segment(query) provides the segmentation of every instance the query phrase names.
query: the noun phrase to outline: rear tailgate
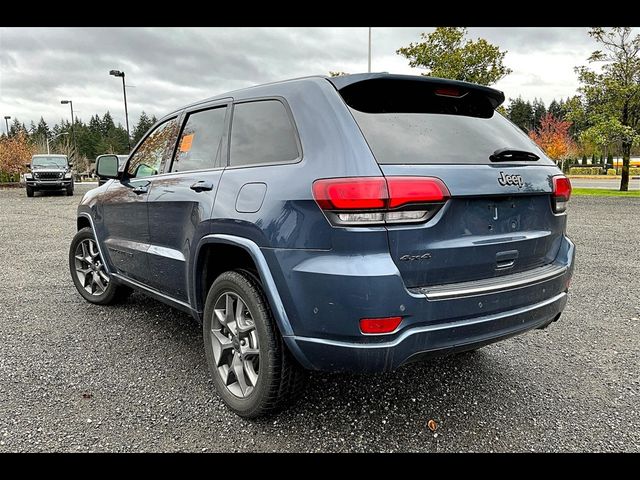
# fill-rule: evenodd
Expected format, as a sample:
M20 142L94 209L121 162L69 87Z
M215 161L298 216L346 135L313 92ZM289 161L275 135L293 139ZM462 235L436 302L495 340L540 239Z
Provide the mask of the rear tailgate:
M391 254L402 275L406 285L412 287L476 280L522 271L551 263L557 255L565 223L565 216L553 214L550 203L551 177L557 173L555 167L532 166L510 167L496 167L485 165L381 165L384 175L414 175L439 177L447 186L452 196L439 213L427 223L387 227ZM525 182L525 187L499 185L498 181L502 173L521 176Z
M551 263L557 255L565 228L566 216L552 211L551 195L553 188L552 177L561 173L552 161L518 128L493 110L504 98L501 92L485 87L439 79L401 76L369 75L357 79L334 81L336 87L349 107L385 176L437 177L445 183L451 195L436 215L424 223L387 224L390 252L408 288L477 280L520 272Z

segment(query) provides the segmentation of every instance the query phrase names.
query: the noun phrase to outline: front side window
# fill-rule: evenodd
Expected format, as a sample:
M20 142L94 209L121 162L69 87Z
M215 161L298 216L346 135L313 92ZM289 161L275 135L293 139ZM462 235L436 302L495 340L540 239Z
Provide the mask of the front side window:
M188 116L179 144L171 170L173 172L178 172L211 168L223 166L222 153L222 141L225 129L226 106L193 113Z
M136 151L131 157L127 171L130 178L141 178L161 173L164 162L168 155L170 155L175 144L178 131L178 123L176 118L164 122L160 125L147 137Z
M292 161L296 160L300 156L294 127L284 106L279 100L265 100L238 104L234 106L233 121L231 132L231 145L230 162L232 166L277 163Z

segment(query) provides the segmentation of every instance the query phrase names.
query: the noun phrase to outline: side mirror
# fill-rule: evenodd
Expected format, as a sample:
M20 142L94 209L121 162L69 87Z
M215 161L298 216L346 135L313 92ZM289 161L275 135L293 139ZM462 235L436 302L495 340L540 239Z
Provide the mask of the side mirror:
M68 166L69 168L73 167L73 163L72 162L68 162Z
M31 168L31 164L29 163L28 163L24 165L26 166L26 167L30 169Z
M135 173L135 177L137 178L141 178L156 175L158 174L158 171L151 167L145 164L139 164L136 169Z
M99 156L96 161L96 172L98 176L103 178L112 179L118 178L118 156L108 154Z

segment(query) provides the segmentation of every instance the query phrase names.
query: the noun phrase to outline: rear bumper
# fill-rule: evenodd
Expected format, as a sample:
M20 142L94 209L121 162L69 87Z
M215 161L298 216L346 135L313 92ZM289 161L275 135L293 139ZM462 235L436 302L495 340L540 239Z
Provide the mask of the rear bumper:
M318 252L319 258L300 261L295 252L289 251L279 259L281 264L290 262L291 275L280 277L287 285L286 295L282 295L294 335L285 335L285 341L296 358L305 368L319 370L390 371L423 355L470 349L507 338L547 324L558 318L566 305L569 283L573 273L575 250L573 243L564 237L555 264L561 271L545 278L532 278L532 282L511 285L508 289L499 290L483 285L489 289L451 297L429 297L429 291L419 293L407 290L390 257L387 262L383 256L367 257L337 257L329 252ZM397 331L386 335L364 335L359 332L359 318L398 316L404 318Z
M290 341L296 345L292 348L303 354L312 364L307 367L324 370L345 370L369 372L390 371L425 354L443 354L455 351L462 351L499 341L535 328L541 327L554 320L563 310L567 301L567 293L563 292L545 301L526 307L499 314L437 325L418 327L406 330L392 341L370 344L342 342L314 338L292 337Z

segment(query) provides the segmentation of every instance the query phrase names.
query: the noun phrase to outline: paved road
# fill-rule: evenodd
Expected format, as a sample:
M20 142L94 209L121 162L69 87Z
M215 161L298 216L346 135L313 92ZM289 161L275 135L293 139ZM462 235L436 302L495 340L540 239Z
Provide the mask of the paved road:
M586 188L619 189L620 183L620 179L608 179L605 177L602 179L576 178L571 178L572 187ZM640 189L640 179L635 179L631 178L629 184L629 189L636 190Z
M27 199L23 190L0 190L0 452L14 451L470 451L640 451L640 289L640 262L630 243L640 238L640 199L577 197L571 200L569 230L579 249L570 302L561 320L544 331L535 331L482 349L476 353L407 366L392 374L370 376L313 374L300 402L292 409L267 420L248 422L230 413L214 393L205 364L200 329L188 316L135 293L123 307L96 307L83 301L73 287L67 269L67 248L75 229L75 208L85 187L78 185L76 197L50 196ZM434 435L426 424L431 418L439 423Z

